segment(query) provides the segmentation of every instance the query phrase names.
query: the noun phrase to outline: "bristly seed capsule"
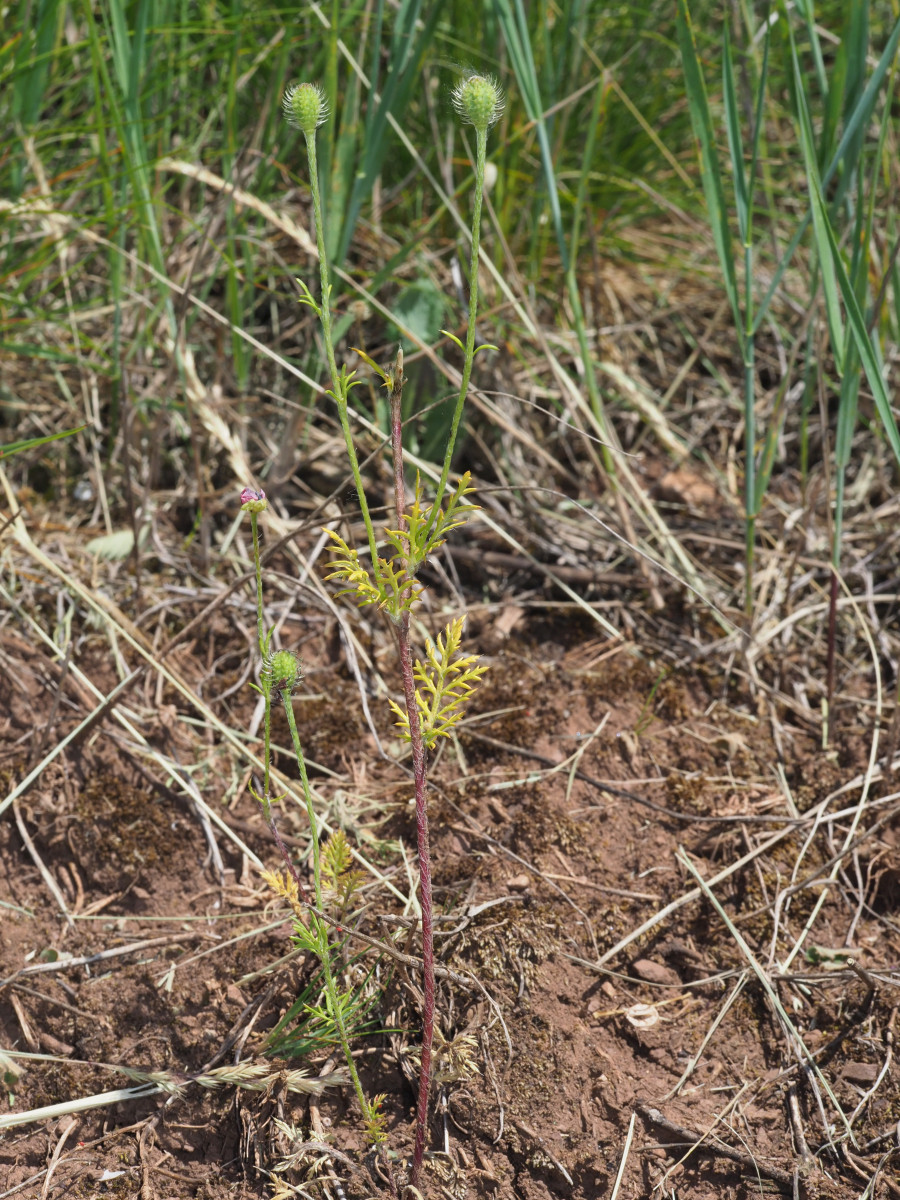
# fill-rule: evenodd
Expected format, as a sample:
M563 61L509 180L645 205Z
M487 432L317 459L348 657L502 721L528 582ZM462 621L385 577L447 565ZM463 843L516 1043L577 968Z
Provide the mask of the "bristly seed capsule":
M501 117L504 107L504 98L500 86L492 77L474 74L465 79L453 90L452 100L458 114L462 120L474 126L476 130L484 132Z
M283 97L283 110L289 123L301 129L308 138L314 135L316 128L324 123L328 116L328 104L323 90L317 85L304 82L289 86Z
M279 650L272 655L267 667L271 690L280 693L290 693L300 680L301 676L301 670L298 658L288 650Z

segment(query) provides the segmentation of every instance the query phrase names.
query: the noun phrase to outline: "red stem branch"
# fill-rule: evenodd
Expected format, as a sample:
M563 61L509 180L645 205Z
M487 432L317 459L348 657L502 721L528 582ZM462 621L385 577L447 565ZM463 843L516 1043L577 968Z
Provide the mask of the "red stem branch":
M417 710L409 636L410 615L407 611L402 614L399 632L400 657L409 723L413 765L422 921L423 986L424 998L422 1017L421 1064L417 1109L415 1143L410 1185L417 1186L423 1159L427 1132L435 1005L432 884L426 792L426 759Z
M417 1187L423 1161L428 1128L429 1098L435 1010L435 989L432 884L426 790L427 786L427 764L418 711L410 641L411 614L407 606L399 615L398 646L408 720L413 767L422 923L423 995L421 1061L413 1159L409 1182L412 1187ZM391 433L397 527L402 532L406 527L402 442L402 408L403 362L401 350L398 354L391 390Z

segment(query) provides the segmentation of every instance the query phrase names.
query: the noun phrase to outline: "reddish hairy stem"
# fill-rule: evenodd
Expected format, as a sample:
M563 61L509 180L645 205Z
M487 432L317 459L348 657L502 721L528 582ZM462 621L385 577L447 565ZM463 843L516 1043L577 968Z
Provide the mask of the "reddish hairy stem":
M410 615L408 611L402 614L398 637L405 697L409 719L414 781L418 854L420 877L420 901L422 913L422 942L424 1002L422 1016L421 1066L416 1121L415 1145L410 1180L412 1186L417 1186L424 1154L427 1131L435 1004L432 884L426 792L426 760L415 696L415 688L409 638Z
M427 775L426 757L419 718L410 644L410 610L406 607L399 616L398 646L408 720L413 767L422 921L423 992L421 1057L414 1151L409 1183L417 1188L423 1160L427 1135L435 1005L432 884L426 791ZM401 397L404 383L402 350L398 353L391 393L391 432L397 529L402 531L406 528L404 479L403 472Z

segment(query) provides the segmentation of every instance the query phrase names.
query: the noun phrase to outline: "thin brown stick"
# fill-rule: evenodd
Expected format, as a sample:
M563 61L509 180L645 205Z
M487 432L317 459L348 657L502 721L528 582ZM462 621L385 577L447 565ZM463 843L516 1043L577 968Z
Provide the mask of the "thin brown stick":
M698 815L679 812L658 804L634 792L602 781L576 770L572 777L609 795L630 801L672 819L687 823L707 824L740 823L798 825L808 824L812 819L807 814L799 818L777 814L764 816L754 814L722 815ZM512 745L477 732L468 725L460 729L460 735L472 738L482 743L515 755L538 762L552 768L559 767L559 763L548 757L532 750Z
M12 804L14 816L19 834L31 858L42 877L48 889L56 901L69 926L73 926L74 922L65 899L56 881L40 856L36 847L27 830L18 802L14 800Z
M771 1179L787 1190L793 1190L793 1175L773 1166L769 1166L740 1151L734 1149L720 1142L713 1145L707 1143L702 1135L669 1121L660 1111L643 1102L638 1102L635 1107L637 1111L647 1123L654 1125L671 1135L679 1139L679 1146L690 1146L694 1152L723 1158L739 1164L751 1173ZM670 1143L663 1143L663 1148L668 1150Z

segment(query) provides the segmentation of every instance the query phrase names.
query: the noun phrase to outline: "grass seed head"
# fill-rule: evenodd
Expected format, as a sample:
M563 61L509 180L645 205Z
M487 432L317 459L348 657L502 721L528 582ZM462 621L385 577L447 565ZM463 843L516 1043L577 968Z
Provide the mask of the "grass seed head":
M328 116L328 107L324 92L318 85L304 82L289 87L283 97L283 108L288 122L301 130L308 138L314 135L316 129L326 121Z
M485 131L499 119L502 114L504 106L504 99L502 91L496 80L489 76L473 74L461 82L452 93L453 104L458 114L463 121L474 126L476 130Z

